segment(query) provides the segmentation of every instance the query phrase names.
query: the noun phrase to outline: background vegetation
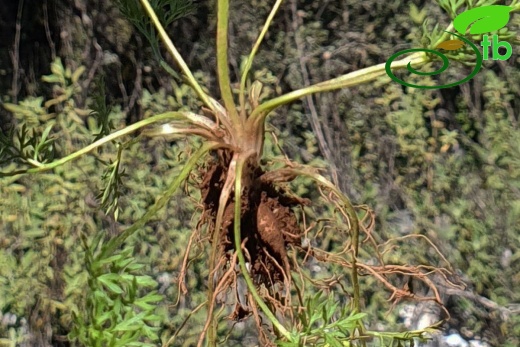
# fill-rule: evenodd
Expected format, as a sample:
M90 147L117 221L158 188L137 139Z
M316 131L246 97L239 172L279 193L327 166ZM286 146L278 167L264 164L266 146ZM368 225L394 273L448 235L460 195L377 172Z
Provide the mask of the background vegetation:
M448 326L468 338L479 336L493 346L518 346L520 333L520 250L520 128L520 84L518 45L513 45L513 56L506 62L487 60L482 71L467 84L443 90L408 89L386 79L366 85L318 95L279 110L271 125L284 152L294 160L328 167L341 188L356 203L369 205L376 213L375 237L383 239L417 233L428 236L451 263L468 287L464 290L445 289L442 296L453 317ZM119 286L130 292L135 278L142 289L119 304L120 315L136 321L140 334L165 345L194 345L205 320L205 310L192 311L205 300L204 281L207 275L201 250L186 275L186 287L201 289L184 292L178 281L186 247L195 224L199 196L188 186L148 225L124 244L128 249L111 272L127 276L127 282L116 284L98 270L105 265L89 262L88 252L96 252L95 236L105 233L114 234L143 215L179 168L179 160L190 156L190 143L172 145L167 140L151 139L143 143L125 143L127 150L118 163L125 168L122 190L108 190L119 202L108 212L97 197L103 187L110 187L110 172L103 163L89 156L43 175L4 177L0 182L0 344L30 346L68 346L70 331L86 346L86 332L74 331L74 312L90 311L91 323L112 309ZM13 1L0 8L0 93L4 107L0 109L3 137L11 126L24 124L44 130L48 120L54 120L53 136L59 138L54 155L59 158L93 141L93 133L124 126L153 114L197 105L190 88L162 73L150 46L112 1L43 0L38 5ZM284 3L253 66L258 78L276 94L383 62L395 51L423 45L423 21L427 18L443 28L451 19L439 3L427 1L292 1ZM196 76L214 95L217 91L214 56L215 10L213 2L195 2L189 15L174 22L167 30ZM230 49L232 78L236 81L242 61L272 5L267 1L232 1ZM401 328L397 310L386 316L388 295L367 279L362 290L367 311L384 327ZM424 243L402 242L394 255L403 263L431 264L437 256L423 249ZM227 337L229 326L223 321L218 332L224 346L252 345L258 337L242 322ZM467 69L460 67L441 79L416 78L424 83L437 83L467 75ZM85 290L101 293L107 302L104 307L83 301ZM116 160L117 147L104 147L97 155L107 163ZM298 182L295 191L313 200L317 198L304 181ZM106 339L122 339L130 329L113 326ZM315 265L312 274L325 278L342 269L325 269ZM513 14L507 28L514 32L520 23L520 16ZM274 155L280 153L270 137L266 151ZM322 239L323 244L335 248L333 234ZM149 313L148 305L160 300L159 309ZM102 114L109 115L112 124L102 124ZM6 161L3 172L15 166Z

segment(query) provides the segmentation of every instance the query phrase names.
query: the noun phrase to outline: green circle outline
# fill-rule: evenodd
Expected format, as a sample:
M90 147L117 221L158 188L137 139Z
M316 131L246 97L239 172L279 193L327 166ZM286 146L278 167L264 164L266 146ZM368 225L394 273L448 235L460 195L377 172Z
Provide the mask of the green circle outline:
M402 80L395 76L391 69L391 63L399 56L406 53L417 52L428 52L438 56L443 60L443 64L440 69L430 72L421 72L412 68L410 61L407 66L407 70L412 73L419 75L433 75L440 74L448 68L449 64L448 58L442 53L436 50L421 48L409 49L397 52L388 59L385 65L385 69L388 76L393 80L405 86L422 89L436 89L449 88L466 82L475 76L480 71L483 62L483 58L477 46L462 36L448 31L444 31L458 37L463 41L471 46L477 57L476 64L470 75L459 81L444 85L438 86L423 86L409 83Z

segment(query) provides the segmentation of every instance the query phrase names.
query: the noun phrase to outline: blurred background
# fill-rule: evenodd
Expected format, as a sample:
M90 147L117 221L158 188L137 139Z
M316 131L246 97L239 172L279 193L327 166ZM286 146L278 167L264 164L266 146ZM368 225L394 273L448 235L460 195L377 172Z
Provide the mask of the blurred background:
M368 205L376 214L375 234L384 239L416 233L429 237L466 285L466 289L441 289L443 299L452 316L436 346L477 346L520 346L520 69L519 46L513 43L513 54L508 61L488 60L473 80L453 88L433 90L407 88L386 78L361 86L313 96L278 110L270 118L270 130L275 133L284 152L295 161L325 167L354 203ZM0 126L3 135L22 123L38 127L52 119L56 120L57 159L93 141L92 132L101 125L90 111L99 99L105 106L116 129L165 110L197 109L199 105L189 88L163 71L147 41L122 14L116 1L96 0L8 0L0 5L0 104ZM180 169L178 160L189 156L191 143L149 139L131 146L123 161L126 171L124 190L119 192L119 216L104 212L96 198L102 186L103 164L90 156L41 175L0 177L0 346L70 346L67 336L73 321L69 307L80 307L86 278L80 234L93 235L100 231L115 234L142 215ZM280 9L253 65L254 75L273 96L380 63L399 50L424 46L437 23L443 31L451 21L445 1L326 0L322 1L287 0ZM186 277L190 292L174 307L179 290L176 284L190 232L196 225L197 194L187 187L191 194L179 194L145 228L127 242L166 298L160 308L161 332L175 331L191 310L204 301L207 270L202 259L195 258ZM213 1L188 1L183 15L166 29L197 79L217 97L215 49L215 5ZM273 4L265 0L235 0L231 1L230 58L232 81L238 81L241 66ZM365 278L362 289L365 308L380 328L419 329L429 314L437 319L441 313L426 305L405 302L389 312L388 296L373 279ZM428 245L407 240L391 256L402 263L439 265L437 256ZM75 87L46 83L41 76L57 75L50 66L58 60L72 72L85 68ZM410 80L423 84L439 85L466 77L472 68L456 63L441 77L410 76ZM174 345L190 346L195 343L206 315L201 311L194 314ZM251 346L257 338L242 322L223 345ZM519 14L513 14L506 29L518 41ZM294 188L302 197L318 198L305 181ZM107 161L118 151L111 144L96 154ZM281 153L270 139L266 145L267 157ZM334 236L324 236L323 245L335 248ZM14 164L3 162L2 172L15 168ZM321 269L325 278L339 269ZM165 51L161 53L166 61L173 64Z

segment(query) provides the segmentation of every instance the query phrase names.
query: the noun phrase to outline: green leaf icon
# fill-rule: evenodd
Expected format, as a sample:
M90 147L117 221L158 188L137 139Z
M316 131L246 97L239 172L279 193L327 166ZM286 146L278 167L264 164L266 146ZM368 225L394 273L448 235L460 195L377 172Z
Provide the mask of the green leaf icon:
M460 33L464 35L468 27L473 23L475 24L470 29L470 34L476 35L501 29L508 23L510 16L510 11L514 9L510 6L496 5L489 5L491 6L478 7L462 13L455 18L453 23L456 30Z

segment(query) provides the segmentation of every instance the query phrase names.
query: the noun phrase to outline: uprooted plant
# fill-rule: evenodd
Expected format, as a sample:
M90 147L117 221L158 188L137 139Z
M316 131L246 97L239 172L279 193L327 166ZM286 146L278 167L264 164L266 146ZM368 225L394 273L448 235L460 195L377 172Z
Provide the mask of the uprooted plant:
M396 302L406 299L430 300L442 306L440 296L430 275L434 275L448 283L449 270L442 267L387 264L383 255L391 251L392 243L378 244L371 233L374 227L374 215L367 206L354 206L344 194L315 168L301 165L287 159L283 168L270 169L262 165L266 119L276 109L311 94L335 90L369 82L385 75L385 63L287 93L266 101L262 83L249 80L252 62L283 0L276 1L242 69L238 92L232 91L228 62L228 38L229 0L218 0L216 46L218 79L222 103L211 97L197 81L170 39L161 22L168 24L177 17L163 8L169 1L118 0L122 11L154 45L154 52L164 68L177 79L177 73L160 57L158 42L154 41L158 35L177 64L186 83L192 87L204 106L192 112L174 111L150 117L100 138L89 146L60 160L46 162L44 157L53 146L48 138L50 127L45 130L40 141L28 142L20 137L20 151L13 147L8 154L22 160L29 168L3 174L37 173L54 168L91 151L102 145L155 123L164 123L157 127L143 129L141 136L197 136L203 139L202 145L189 159L178 176L173 179L169 187L148 212L130 227L108 242L97 258L104 259L117 251L127 238L141 228L168 200L189 177L196 175L202 200L202 213L195 233L204 234L211 248L209 260L207 319L199 340L200 347L206 338L210 345L216 345L215 309L218 297L237 289L237 277L242 276L247 284L249 300L247 304L237 299L231 318L238 321L253 315L264 345L271 344L274 338L283 346L316 345L345 346L365 345L368 339L377 339L384 343L396 341L410 341L437 327L440 323L424 330L399 333L369 331L364 327L358 276L372 276L391 292L390 299ZM310 257L326 264L337 264L350 272L350 305L340 309L330 300L322 300L320 295L305 299L304 282L320 288L330 287L344 279L342 274L326 281L305 278L296 254L306 259ZM315 181L324 201L334 209L337 218L330 219L326 228L321 220L305 228L302 222L303 209L312 203L290 192L287 183L304 176ZM343 230L344 247L340 253L331 253L312 246L308 239L318 230ZM431 289L433 296L419 297L406 287L400 287L392 281L399 276L414 277ZM410 64L417 68L431 61L432 57L425 52L417 52L404 59L394 62L391 70L401 69ZM449 34L437 32L430 39L430 46L435 47L449 38ZM361 244L366 245L363 255L377 259L376 265L361 262ZM423 235L410 235L425 242L430 249L437 250ZM272 323L272 329L266 330L262 322L262 315ZM186 271L184 266L178 280L181 289ZM115 176L120 165L111 165ZM283 324L278 317L286 317L289 323ZM23 146L33 148L31 153L24 151Z

